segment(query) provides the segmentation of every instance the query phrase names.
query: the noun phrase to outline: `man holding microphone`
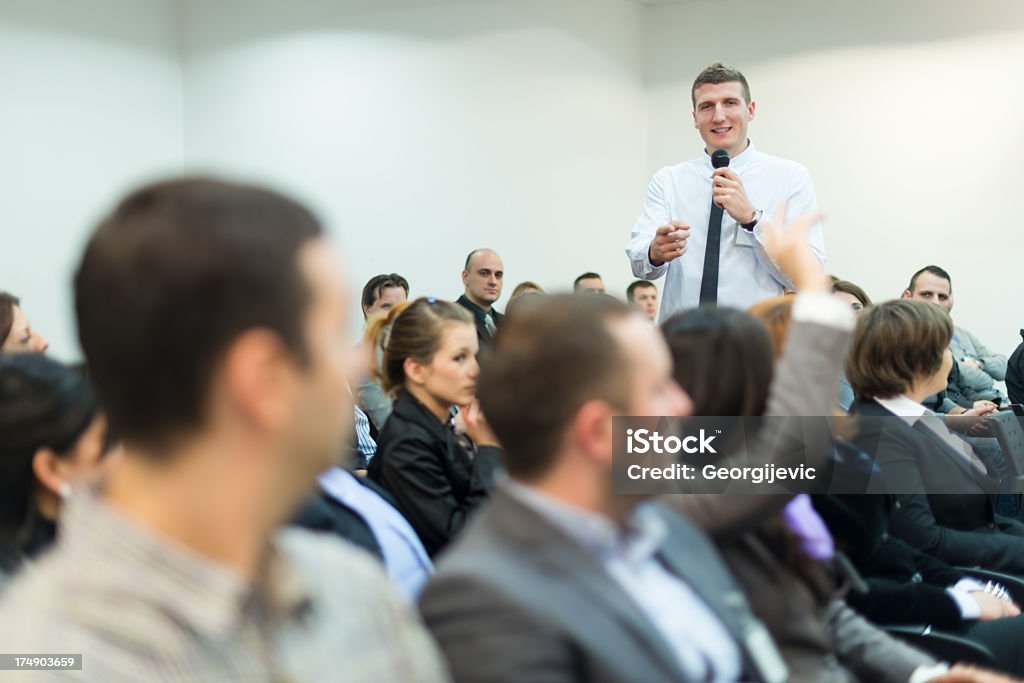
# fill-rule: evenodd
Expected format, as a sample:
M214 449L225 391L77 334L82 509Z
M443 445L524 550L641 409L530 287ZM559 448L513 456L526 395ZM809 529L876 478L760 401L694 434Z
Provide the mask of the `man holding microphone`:
M785 203L787 220L818 210L815 193L808 171L798 163L758 152L747 137L747 125L755 116L756 103L752 101L746 78L737 70L716 62L699 73L691 89L694 124L705 144L705 152L700 158L660 169L652 179L642 212L626 247L634 276L651 281L666 275L660 317L662 321L675 312L700 305L722 305L744 309L758 301L792 290L792 286L763 250L759 225ZM824 263L824 245L820 223L812 227L808 236L813 252Z

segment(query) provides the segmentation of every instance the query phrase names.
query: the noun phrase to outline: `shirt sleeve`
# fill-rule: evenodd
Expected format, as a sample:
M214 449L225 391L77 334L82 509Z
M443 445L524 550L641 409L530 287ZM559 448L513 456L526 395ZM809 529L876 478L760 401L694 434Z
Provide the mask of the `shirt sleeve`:
M774 221L774 214L784 200L787 207L785 218L787 223L795 218L805 214L817 211L818 207L814 187L809 172L800 165L795 172L786 196L778 198L775 205L767 207L759 207L765 212L753 231L755 256L762 267L785 288L794 289L793 283L784 275L765 250L762 240L762 229L766 222ZM813 252L821 263L825 264L825 250L821 221L813 225L808 233L808 239Z
M796 321L816 323L846 331L852 331L855 325L855 319L850 308L837 298L823 292L808 292L797 296L793 306L792 319Z
M625 249L626 253L629 258L633 275L638 278L653 280L660 278L668 269L668 263L657 266L652 265L649 259L649 248L658 227L667 224L670 220L665 194L665 177L668 171L662 168L651 180L644 203L643 211L637 220Z

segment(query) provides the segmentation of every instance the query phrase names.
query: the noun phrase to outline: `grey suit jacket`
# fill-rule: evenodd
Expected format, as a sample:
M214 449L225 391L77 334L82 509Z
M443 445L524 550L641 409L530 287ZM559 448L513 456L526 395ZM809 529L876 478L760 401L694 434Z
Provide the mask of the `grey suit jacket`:
M663 683L687 681L672 650L645 615L591 554L532 510L499 488L490 504L438 564L438 574L421 595L420 608L425 621L448 660L456 683L569 683L577 681L592 683ZM717 615L743 651L747 673L758 680L752 656L744 644L749 633L759 625L709 541L680 516L662 507L660 511L670 530L660 557L668 569L688 583Z

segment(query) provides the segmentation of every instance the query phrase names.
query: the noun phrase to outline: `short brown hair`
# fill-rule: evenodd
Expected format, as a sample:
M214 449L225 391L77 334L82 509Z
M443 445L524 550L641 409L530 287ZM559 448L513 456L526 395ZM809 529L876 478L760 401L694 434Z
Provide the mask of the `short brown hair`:
M94 231L75 274L74 285L79 337L96 391L114 429L126 438L150 445L166 443L176 432L202 427L205 417L209 383L222 354L239 335L254 327L275 331L300 363L308 362L303 324L311 293L298 261L300 247L323 233L318 220L305 208L280 194L261 188L193 177L150 185L128 195Z
M513 290L508 301L510 302L526 293L534 292L538 294L546 294L545 290L538 284L532 281L525 281L518 284Z
M845 293L850 295L857 299L864 308L873 304L864 289L852 282L843 280L837 280L833 282L832 289L833 293Z
M739 82L742 87L743 96L747 105L751 102L751 96L749 86L745 77L738 69L716 62L705 68L696 78L691 89L691 99L695 110L696 106L696 90L701 86L707 84L717 84L731 82Z
M421 364L428 364L440 347L445 326L449 323L461 323L474 326L475 322L470 312L461 305L429 297L421 297L412 302L407 302L394 307L387 316L379 316L371 322L366 334L375 348L384 348L383 364L379 372L383 388L391 394L397 393L405 384L404 360L409 357Z
M628 410L631 387L629 361L609 327L609 322L635 314L626 304L606 295L587 296L556 295L542 297L507 320L483 361L478 382L478 393L484 413L505 451L505 463L510 474L518 479L535 480L542 476L555 464L558 448L566 428L582 405L593 399L605 400L623 411Z
M768 333L771 340L774 358L780 359L788 333L792 317L792 311L795 297L790 295L781 295L756 303L747 310L750 314L761 321Z
M361 305L363 309L372 307L380 297L384 289L391 288L402 288L405 292L407 297L409 293L409 285L407 280L402 276L396 273L375 275L364 286L361 296Z
M0 347L4 344L12 329L14 317L14 307L21 305L18 298L6 292L0 292Z
M847 377L858 399L889 398L905 393L918 378L932 376L941 366L944 353L949 346L954 327L949 316L943 309L928 302L909 299L896 299L870 307L859 317L846 367Z

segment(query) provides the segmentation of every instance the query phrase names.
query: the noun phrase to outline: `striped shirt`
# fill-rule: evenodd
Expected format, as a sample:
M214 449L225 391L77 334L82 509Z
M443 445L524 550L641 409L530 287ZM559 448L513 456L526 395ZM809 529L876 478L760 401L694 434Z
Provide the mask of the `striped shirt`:
M370 556L330 538L295 529L282 532L272 544L259 581L251 582L209 559L157 535L89 495L71 499L62 521L61 535L53 551L13 581L0 599L0 642L5 653L82 653L82 671L3 673L3 681L98 681L253 682L284 683L346 681L448 681L436 648L409 609L393 596L379 567Z

